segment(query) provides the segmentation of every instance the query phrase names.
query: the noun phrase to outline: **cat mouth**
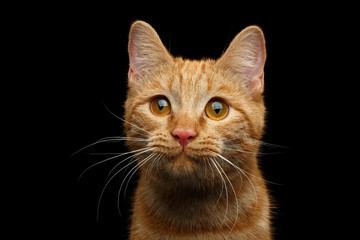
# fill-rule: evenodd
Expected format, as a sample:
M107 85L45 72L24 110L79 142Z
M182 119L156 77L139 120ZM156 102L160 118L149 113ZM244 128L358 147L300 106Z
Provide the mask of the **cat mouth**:
M214 151L212 151L208 149L198 149L190 148L186 148L168 155L170 161L183 161L185 162L190 161L196 163L203 162L204 159L209 159L207 158L215 157L214 155Z
M181 181L185 177L189 177L189 179L195 176L199 177L198 173L202 172L208 165L209 159L214 158L214 151L210 149L206 148L197 149L197 148L187 146L185 149L174 147L161 147L159 146L153 151L159 153L162 157L160 162L158 162L160 169L163 169L163 173L166 173L166 175L174 177L181 177Z
M184 149L183 149L181 150L180 150L168 152L165 154L168 156L169 160L182 159L187 159L192 160L190 159L195 159L196 157L194 156L188 151Z
M154 146L156 149L153 151L160 153L165 156L170 160L179 159L185 159L185 158L189 160L198 161L198 160L210 157L215 157L216 155L217 149L201 148L202 149L195 148L188 146L184 148L178 147L168 147L160 146Z

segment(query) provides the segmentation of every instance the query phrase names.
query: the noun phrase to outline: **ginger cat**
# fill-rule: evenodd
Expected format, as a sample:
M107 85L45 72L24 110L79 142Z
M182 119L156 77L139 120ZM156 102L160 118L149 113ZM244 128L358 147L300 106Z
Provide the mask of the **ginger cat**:
M264 67L266 56L264 35L259 27L253 26L247 27L236 36L222 56L217 60L188 60L171 56L164 46L155 30L148 24L142 21L135 21L131 27L128 47L130 63L128 78L128 92L125 107L125 128L128 139L127 145L131 150L136 151L140 175L134 198L130 236L130 240L169 239L198 239L215 240L219 239L266 240L272 239L270 223L270 203L265 183L258 166L257 156L263 134L265 110L262 93L264 89Z

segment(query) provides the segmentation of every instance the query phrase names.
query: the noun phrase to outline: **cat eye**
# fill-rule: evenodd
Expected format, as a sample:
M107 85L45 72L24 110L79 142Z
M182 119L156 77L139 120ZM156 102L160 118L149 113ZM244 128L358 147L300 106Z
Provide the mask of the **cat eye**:
M205 108L205 112L207 116L211 119L216 120L220 120L224 119L227 115L229 111L229 107L224 101L217 99L213 99L208 102Z
M168 100L164 97L157 97L150 102L150 109L153 114L157 116L165 116L171 113L171 106Z

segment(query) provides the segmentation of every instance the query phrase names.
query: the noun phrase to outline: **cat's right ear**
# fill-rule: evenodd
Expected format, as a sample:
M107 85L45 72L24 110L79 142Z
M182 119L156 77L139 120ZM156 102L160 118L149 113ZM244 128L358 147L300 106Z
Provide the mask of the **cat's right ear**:
M130 64L128 77L129 85L130 87L139 83L140 79L146 76L157 69L160 66L164 64L169 64L173 61L171 56L163 44L160 38L156 32L148 23L141 21L137 21L132 24L129 35L129 41L128 45L129 59Z

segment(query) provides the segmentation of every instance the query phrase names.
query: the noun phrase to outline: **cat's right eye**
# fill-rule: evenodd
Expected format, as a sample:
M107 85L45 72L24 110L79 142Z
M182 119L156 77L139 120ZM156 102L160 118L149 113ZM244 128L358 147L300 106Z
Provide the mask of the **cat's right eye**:
M170 114L171 110L171 106L169 101L164 97L157 97L150 102L150 109L153 114L161 117Z

